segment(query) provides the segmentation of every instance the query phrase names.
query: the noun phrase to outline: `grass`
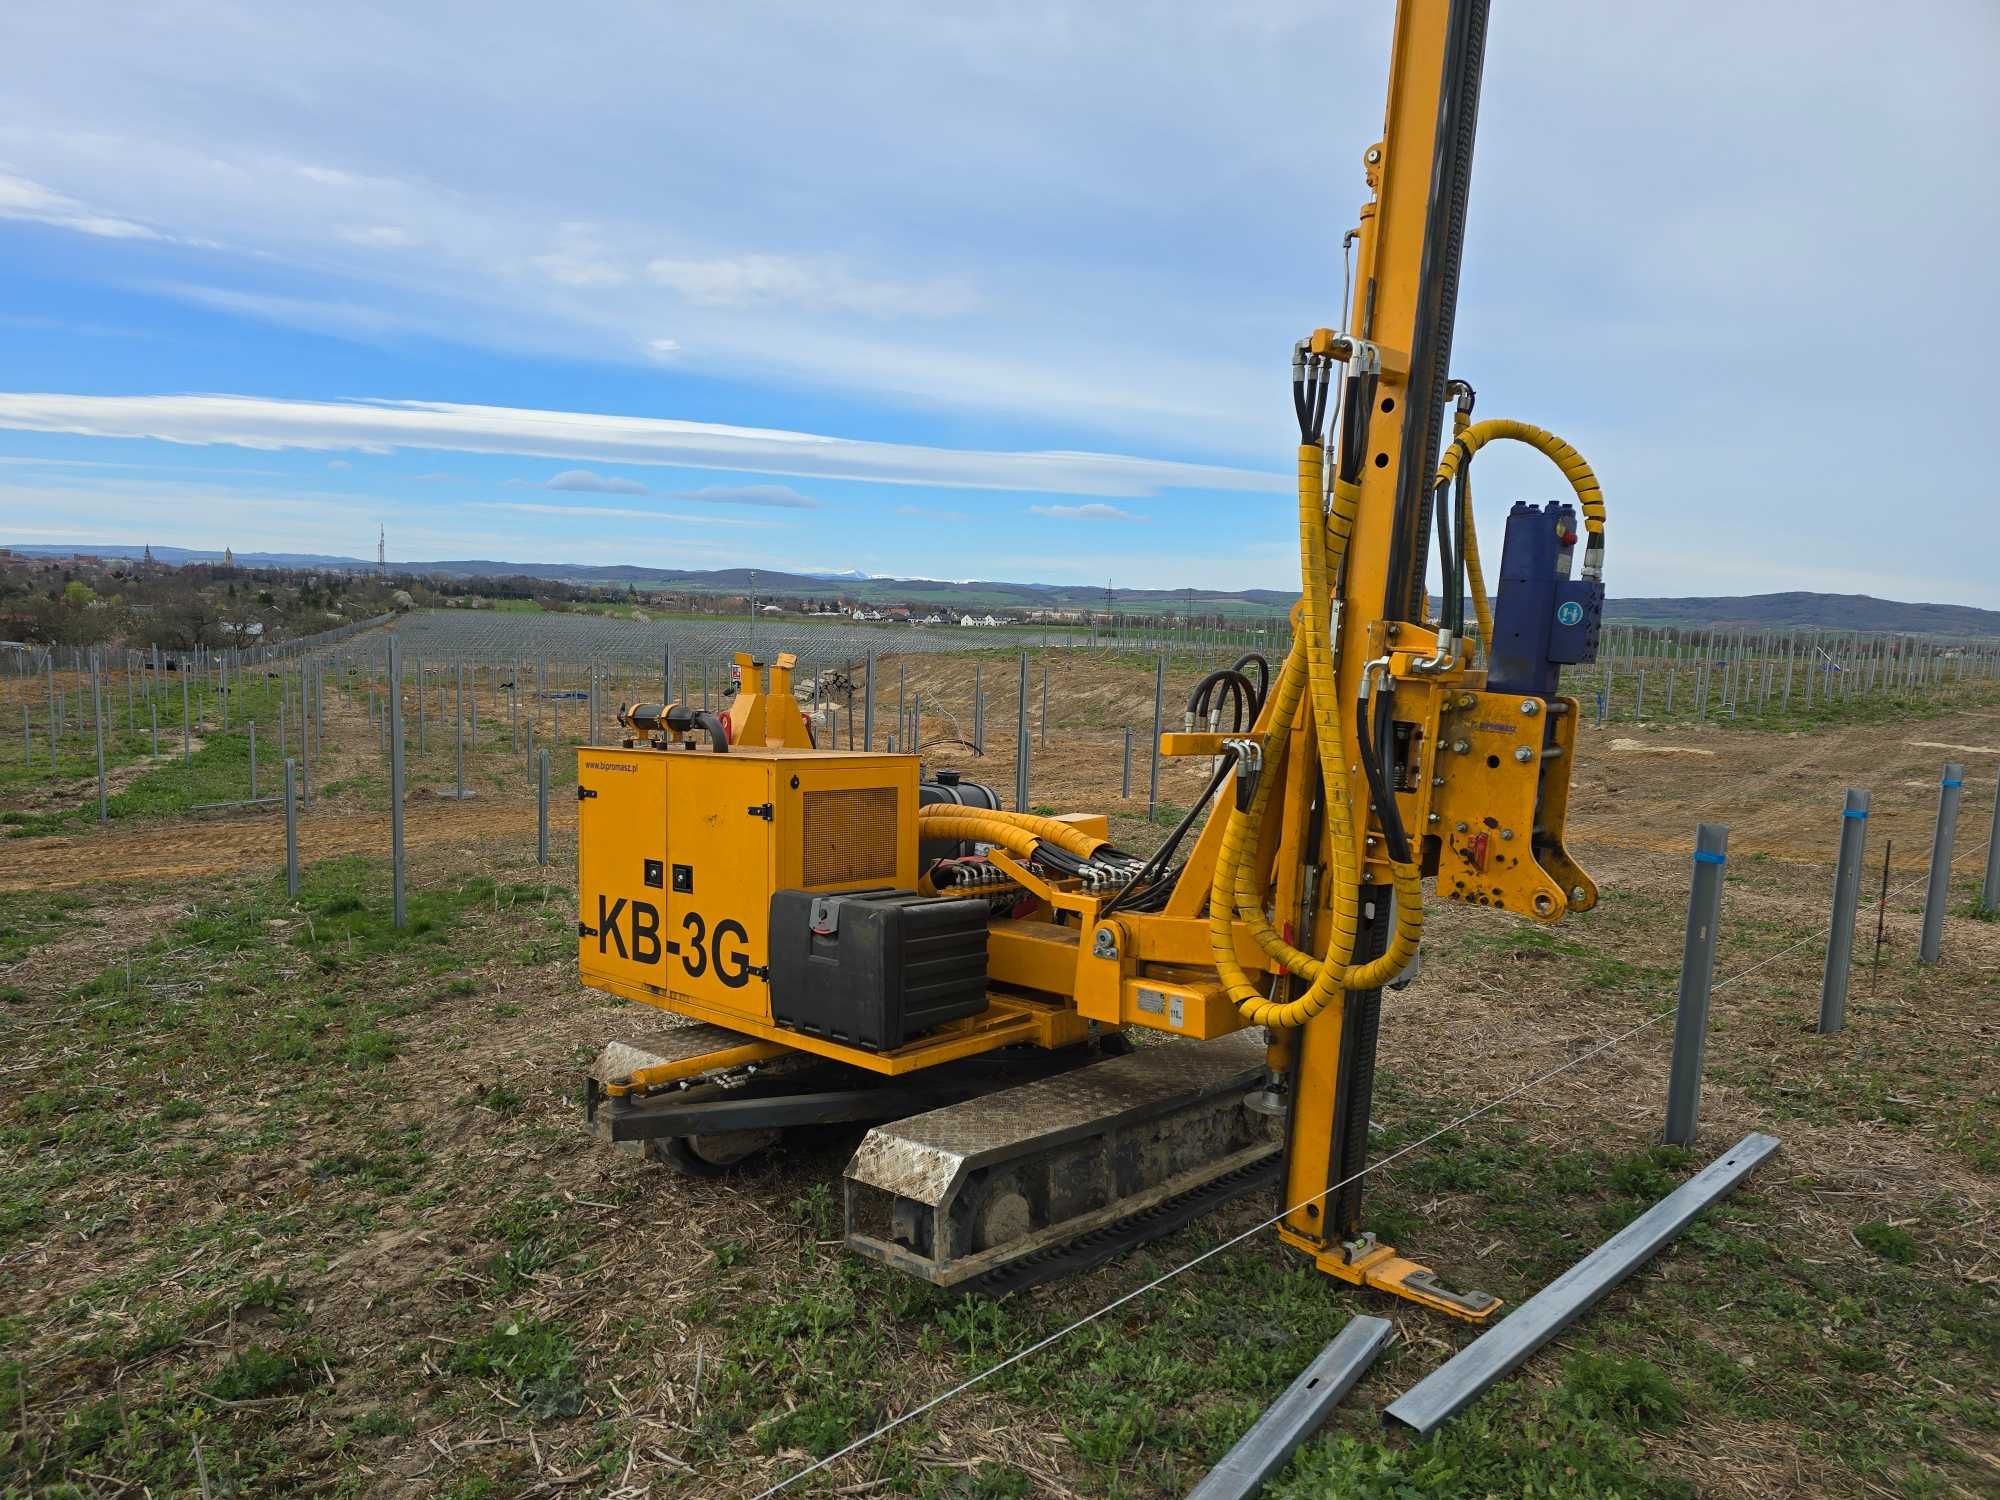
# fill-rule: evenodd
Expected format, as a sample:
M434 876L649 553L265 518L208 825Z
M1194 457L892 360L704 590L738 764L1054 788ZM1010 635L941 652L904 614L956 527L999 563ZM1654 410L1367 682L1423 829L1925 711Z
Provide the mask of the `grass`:
M854 1136L826 1131L720 1183L693 1183L588 1144L577 1129L576 1067L622 1023L575 986L573 911L506 845L427 853L404 930L392 927L380 861L311 864L296 903L274 878L227 876L180 889L0 895L0 1015L14 1069L0 1101L0 1281L19 1294L0 1300L0 1493L111 1491L278 1493L603 1494L631 1472L662 1494L749 1494L1257 1222L1265 1205L1248 1203L1095 1272L998 1305L946 1295L840 1251L840 1173ZM1579 1325L1428 1441L1384 1431L1378 1411L1469 1334L1343 1287L1258 1233L902 1428L812 1486L943 1500L1065 1492L1110 1498L1182 1494L1355 1311L1395 1314L1403 1337L1267 1493L1277 1496L1672 1496L1742 1492L1942 1496L1981 1492L2000 1429L1988 1397L2000 1376L1980 1193L2000 1174L1990 1059L1972 1028L2000 997L1985 925L1953 930L1957 968L1919 973L1891 947L1879 995L1856 995L1839 1039L1808 1033L1819 956L1810 947L1726 993L1710 1043L1708 1108L1785 1135L1785 1151ZM1556 930L1441 909L1427 935L1428 977L1396 999L1376 1095L1379 1161L1534 1070L1534 1049L1604 1037L1671 1002L1685 889L1609 883L1600 912ZM1698 1167L1710 1153L1651 1146L1653 1081L1592 1068L1561 1112L1525 1101L1441 1136L1369 1180L1367 1224L1450 1279L1520 1301ZM1730 867L1728 970L1773 952L1799 933L1797 869L1744 857ZM1446 1034L1435 1015L1481 1018Z

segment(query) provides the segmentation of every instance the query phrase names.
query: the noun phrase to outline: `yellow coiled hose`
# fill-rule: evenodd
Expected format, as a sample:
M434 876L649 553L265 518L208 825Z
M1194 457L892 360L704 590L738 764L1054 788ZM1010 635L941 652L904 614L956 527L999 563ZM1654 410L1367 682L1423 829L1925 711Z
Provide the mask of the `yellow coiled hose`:
M1034 842L1047 842L1081 859L1089 859L1109 843L1057 819L1023 813L939 803L919 807L920 826L926 837L976 841L999 845L1024 856L1031 854Z
M1329 635L1333 588L1352 532L1359 499L1358 487L1336 481L1331 510L1323 510L1323 455L1317 444L1303 444L1297 453L1303 588L1298 630L1276 684L1265 744L1279 744L1289 735L1302 701L1308 697L1326 797L1331 873L1331 929L1326 956L1320 959L1284 941L1264 913L1264 875L1254 858L1275 774L1261 776L1248 808L1229 812L1211 886L1209 924L1212 957L1228 996L1250 1023L1282 1028L1301 1027L1347 990L1372 990L1401 972L1415 954L1422 931L1422 879L1414 862L1390 861L1398 918L1384 954L1358 966L1351 962L1358 931L1361 873L1352 812L1347 800L1348 768L1359 756L1342 704ZM1269 1000L1237 958L1235 923L1245 921L1263 952L1309 985L1303 994L1287 1003Z
M1575 493L1590 540L1588 556L1601 556L1606 517L1602 491L1593 470L1577 450L1554 434L1533 425L1506 419L1488 419L1472 424L1469 414L1460 408L1454 416L1454 441L1442 458L1432 488L1451 484L1461 465L1490 440L1521 441L1543 453L1561 469ZM1467 515L1462 542L1482 647L1490 652L1493 637L1491 608L1478 551L1476 529Z

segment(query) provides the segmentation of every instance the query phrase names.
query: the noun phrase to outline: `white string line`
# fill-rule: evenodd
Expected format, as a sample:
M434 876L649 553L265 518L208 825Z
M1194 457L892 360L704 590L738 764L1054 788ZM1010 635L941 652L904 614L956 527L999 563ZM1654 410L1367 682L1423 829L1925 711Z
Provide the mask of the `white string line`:
M1310 1205L1479 1118L1548 1081L1608 1051L1678 1011L1678 1004L1648 1017L1569 1060L1518 1085L1327 1188L1225 1240L909 1410L831 1454L756 1494L752 1500L766 1500L979 1384L1223 1252L1277 1224ZM1831 931L1830 917L1828 930L1809 933L1742 970L1710 985L1711 994L1752 974L1810 942L1822 941ZM1888 893L1897 896L1928 879L1928 875Z

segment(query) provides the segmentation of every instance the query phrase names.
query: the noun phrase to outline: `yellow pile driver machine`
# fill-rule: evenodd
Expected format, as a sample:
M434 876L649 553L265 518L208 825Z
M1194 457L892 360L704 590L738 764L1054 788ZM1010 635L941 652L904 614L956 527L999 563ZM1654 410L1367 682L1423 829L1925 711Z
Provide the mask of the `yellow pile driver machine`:
M1361 1195L1382 994L1414 973L1428 899L1473 903L1548 922L1593 906L1597 891L1562 843L1579 706L1557 690L1560 667L1594 660L1601 608L1605 508L1594 476L1577 452L1538 427L1472 419L1473 390L1448 374L1486 23L1486 0L1400 0L1382 137L1366 148L1348 327L1312 330L1291 352L1302 591L1284 661L1248 657L1196 687L1188 731L1163 735L1162 754L1213 759L1207 792L1157 852L1143 858L1113 848L1102 816L1034 817L971 783L926 777L915 755L817 749L791 690L792 658L741 664L743 690L721 716L670 703L623 707L624 744L580 750L580 968L586 983L673 1016L605 1049L588 1072L588 1115L602 1140L641 1143L691 1173L720 1171L796 1127L875 1121L845 1172L848 1245L938 1283L1004 1291L1103 1257L1243 1191L1275 1185L1280 1236L1332 1275L1478 1321L1497 1299L1453 1288L1367 1233ZM1574 494L1558 503L1513 506L1495 600L1489 600L1473 529L1468 480L1476 453L1496 439L1526 441L1553 459ZM1435 613L1426 587L1433 530L1443 585Z

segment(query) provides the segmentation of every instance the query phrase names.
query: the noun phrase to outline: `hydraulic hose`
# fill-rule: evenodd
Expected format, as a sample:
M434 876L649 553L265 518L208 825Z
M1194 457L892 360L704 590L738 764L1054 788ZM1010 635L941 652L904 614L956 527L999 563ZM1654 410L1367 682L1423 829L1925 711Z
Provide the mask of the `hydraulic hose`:
M1562 470L1577 498L1586 533L1585 577L1601 576L1606 516L1603 494L1593 470L1573 446L1543 428L1508 419L1485 419L1459 429L1440 462L1432 486L1447 483L1486 443L1499 439L1520 441L1544 454Z
M1211 885L1209 916L1211 955L1229 997L1249 1023L1281 1028L1302 1026L1348 990L1373 990L1403 970L1415 953L1423 928L1421 872L1410 858L1390 858L1398 919L1383 955L1365 964L1351 963L1359 928L1362 872L1348 793L1348 768L1361 759L1341 703L1331 639L1333 589L1343 564L1359 504L1359 487L1337 478L1330 509L1323 509L1324 461L1319 443L1308 440L1298 450L1298 485L1303 587L1298 630L1273 692L1266 743L1278 742L1288 735L1303 705L1312 716L1313 739L1325 788L1332 875L1328 948L1322 959L1285 942L1264 912L1266 876L1254 860L1275 776L1260 776L1247 808L1230 810ZM1243 920L1267 955L1308 984L1304 993L1287 1002L1270 1001L1236 957L1235 923Z
M1107 846L1110 841L1086 834L1071 824L1052 818L1019 812L967 808L959 804L934 803L919 808L919 821L928 836L975 840L1012 847L1005 838L986 832L949 833L933 826L941 823L975 821L990 828L1003 828L1055 846L1081 859L1089 859Z

